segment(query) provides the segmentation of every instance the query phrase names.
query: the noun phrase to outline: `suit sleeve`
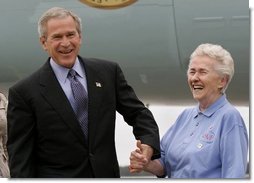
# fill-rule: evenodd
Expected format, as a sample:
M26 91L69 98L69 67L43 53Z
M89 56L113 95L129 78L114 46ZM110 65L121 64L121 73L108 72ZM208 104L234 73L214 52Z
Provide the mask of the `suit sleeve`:
M34 132L35 126L35 122L32 111L30 107L22 96L18 92L13 89L9 89L9 100L7 113L8 129L8 135L7 148L9 155L9 165L11 177L17 177L21 178L24 177L28 178L30 177L34 177L35 171L34 162L34 147L35 137Z
M154 149L154 153L151 159L155 159L160 157L160 145L159 130L155 120L152 114L149 109L147 109L144 105L138 98L135 93L133 89L127 82L122 71L118 65L117 65L116 69L117 87L116 91L117 95L117 111L123 116L125 121L131 126L133 127L133 132L136 139L141 141L144 144L150 145Z

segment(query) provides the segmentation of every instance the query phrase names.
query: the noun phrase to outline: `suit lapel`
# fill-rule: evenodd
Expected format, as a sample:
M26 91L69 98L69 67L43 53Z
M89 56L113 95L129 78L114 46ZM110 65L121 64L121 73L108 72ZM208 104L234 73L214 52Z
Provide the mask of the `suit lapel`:
M84 65L87 80L88 96L89 100L88 101L88 111L89 131L89 142L90 146L94 143L95 137L98 132L98 127L97 122L98 124L98 118L97 118L100 113L99 110L102 104L101 94L103 91L104 84L98 73L95 68L96 68L96 65L94 65L93 61L87 60L80 57L79 58L79 59Z
M41 93L44 97L52 106L56 111L62 118L64 123L72 130L74 134L76 134L79 139L85 144L85 141L83 133L79 125L79 123L65 94L56 78L54 73L48 61L43 67L40 74L40 79Z

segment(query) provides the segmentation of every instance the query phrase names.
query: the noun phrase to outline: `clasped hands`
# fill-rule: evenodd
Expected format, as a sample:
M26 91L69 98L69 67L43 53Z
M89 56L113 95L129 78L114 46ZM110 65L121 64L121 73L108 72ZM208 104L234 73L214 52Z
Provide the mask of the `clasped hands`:
M137 148L136 150L131 152L130 158L130 162L129 169L130 173L138 173L146 169L146 168L151 160L151 158L153 154L153 148L148 145L144 144L142 144L140 140L137 140Z

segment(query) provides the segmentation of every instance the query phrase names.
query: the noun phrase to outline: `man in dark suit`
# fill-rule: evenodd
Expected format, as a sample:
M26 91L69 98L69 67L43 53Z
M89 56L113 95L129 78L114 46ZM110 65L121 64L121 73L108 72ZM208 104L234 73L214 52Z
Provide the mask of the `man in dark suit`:
M39 21L38 27L41 45L48 53L50 57L42 67L27 78L20 81L9 89L9 102L7 115L8 121L8 141L7 145L9 156L9 162L11 177L84 177L107 178L120 177L118 164L115 147L115 116L117 111L122 115L127 123L133 127L133 132L136 138L142 142L142 152L148 160L160 157L159 142L159 134L157 125L151 113L136 96L132 88L128 85L118 64L112 62L95 59L87 59L83 58L78 55L81 42L81 20L74 13L62 8L51 8L43 14ZM78 79L88 96L85 100L87 101L87 106L82 113L88 115L88 133L82 131L78 118L75 98L69 75L69 70L74 70Z

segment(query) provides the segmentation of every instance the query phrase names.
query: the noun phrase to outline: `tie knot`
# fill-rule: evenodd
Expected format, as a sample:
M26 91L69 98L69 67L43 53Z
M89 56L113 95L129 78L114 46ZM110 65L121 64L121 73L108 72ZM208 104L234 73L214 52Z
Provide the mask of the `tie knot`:
M69 70L69 74L73 79L76 75L76 71L72 69Z

